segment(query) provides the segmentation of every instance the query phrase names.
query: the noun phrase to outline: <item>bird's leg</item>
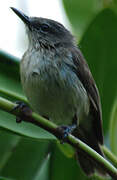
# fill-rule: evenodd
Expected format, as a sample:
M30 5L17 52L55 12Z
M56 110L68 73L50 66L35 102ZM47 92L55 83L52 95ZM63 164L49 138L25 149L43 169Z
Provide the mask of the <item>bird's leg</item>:
M61 141L59 142L63 143L67 140L66 139L68 136L70 134L75 130L78 125L78 122L76 114L75 115L73 118L72 123L71 125L63 125L58 128L62 133Z
M19 101L15 103L18 104L14 107L12 111L17 110L19 110L21 112L21 116L17 116L16 119L17 124L18 123L22 122L23 118L23 116L29 116L30 117L32 113L32 109L31 111L30 107L27 107L29 106L24 103Z

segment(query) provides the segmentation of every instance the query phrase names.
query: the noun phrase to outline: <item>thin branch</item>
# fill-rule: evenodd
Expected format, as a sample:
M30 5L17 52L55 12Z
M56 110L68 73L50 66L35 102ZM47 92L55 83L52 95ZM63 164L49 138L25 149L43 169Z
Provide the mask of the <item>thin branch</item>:
M117 168L117 158L107 147L103 146L102 145L102 149L106 157L111 161L113 165Z
M31 123L36 125L37 126L41 127L48 131L54 135L59 139L61 139L62 133L58 130L57 125L49 121L37 114L33 112L32 111L32 115L30 117L23 114L22 113L19 109L13 110L16 106L16 104L9 101L4 98L0 97L0 109L4 110L5 111L15 115L23 118L23 121ZM67 137L66 142L73 146L74 148L78 148L87 153L89 153L87 154L101 166L114 180L117 180L117 169L105 159L87 145L81 141L77 138L76 138L72 135L68 135L68 139Z
M28 104L28 102L26 98L24 96L14 92L7 89L7 90L4 88L0 88L0 93L4 94L6 96L16 99L17 101L26 102L24 103Z

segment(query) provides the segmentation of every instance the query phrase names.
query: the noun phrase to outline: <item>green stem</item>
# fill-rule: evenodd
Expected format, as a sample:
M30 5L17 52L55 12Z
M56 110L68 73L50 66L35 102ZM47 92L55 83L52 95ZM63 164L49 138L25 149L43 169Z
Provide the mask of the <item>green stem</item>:
M34 124L43 128L46 130L47 130L58 138L60 139L61 135L61 133L57 128L58 126L42 117L39 115L33 112L32 113L30 120L28 115L28 117L24 116L21 115L23 115L21 111L18 109L13 110L16 106L18 104L13 103L10 101L4 98L0 97L0 109L1 109L17 116L23 117L23 120ZM110 163L96 152L87 145L77 138L76 138L72 135L68 135L67 142L74 147L77 148L82 149L80 150L84 151L102 167L113 179L117 180L117 169Z
M22 101L28 104L28 102L26 98L25 97L18 94L14 92L1 88L0 89L0 93L1 93L9 97L11 97L19 101Z
M113 165L117 168L117 158L109 149L108 150L106 146L102 146L102 149L106 157L111 161Z

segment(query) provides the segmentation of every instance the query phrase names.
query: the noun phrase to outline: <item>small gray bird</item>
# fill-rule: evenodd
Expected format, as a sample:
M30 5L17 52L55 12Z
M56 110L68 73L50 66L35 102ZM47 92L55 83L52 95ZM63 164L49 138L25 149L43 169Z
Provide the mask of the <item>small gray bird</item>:
M26 26L26 31L28 36L29 42L28 49L24 54L21 61L20 66L20 72L22 85L25 93L33 110L43 116L54 122L59 125L63 125L66 126L67 133L72 132L72 134L80 139L87 144L101 155L104 156L99 146L103 144L102 117L100 99L97 87L87 64L81 52L77 46L71 33L61 24L53 20L42 18L33 17L29 17L20 11L14 8L11 8L20 18ZM95 171L100 169L94 161L84 152L77 150L78 159L81 167L86 175L92 175Z

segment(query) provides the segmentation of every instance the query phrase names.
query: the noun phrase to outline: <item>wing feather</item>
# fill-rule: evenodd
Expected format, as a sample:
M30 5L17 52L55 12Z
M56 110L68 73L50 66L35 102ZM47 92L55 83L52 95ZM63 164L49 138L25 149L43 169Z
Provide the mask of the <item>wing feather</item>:
M102 117L101 106L99 93L95 82L93 78L87 63L86 62L80 50L78 49L71 49L72 56L75 66L75 72L82 83L87 92L90 102L90 113L92 113L93 117L93 126L95 134L99 143L102 144L103 144L103 140L102 125Z

